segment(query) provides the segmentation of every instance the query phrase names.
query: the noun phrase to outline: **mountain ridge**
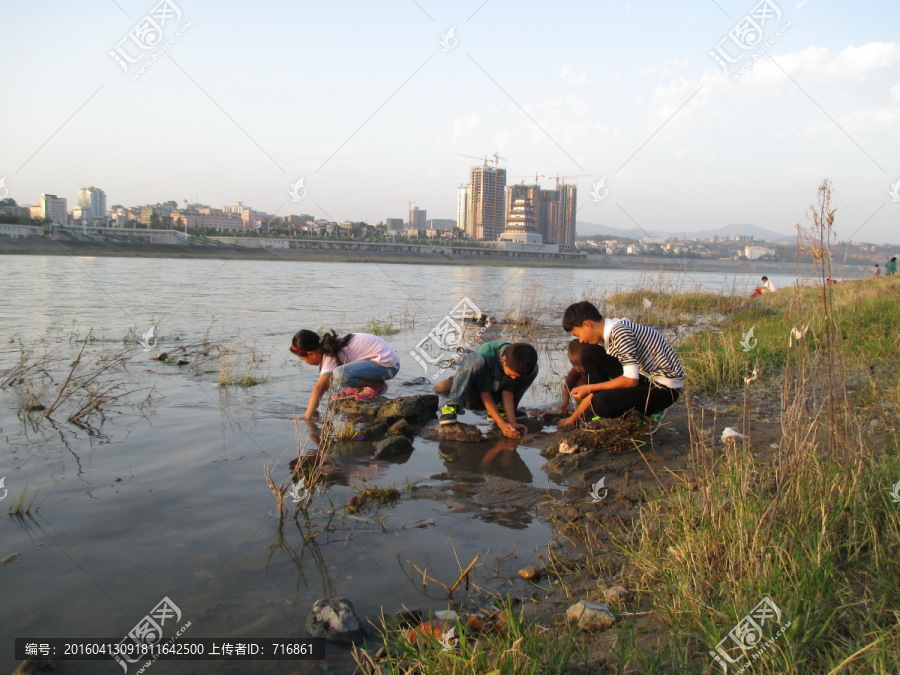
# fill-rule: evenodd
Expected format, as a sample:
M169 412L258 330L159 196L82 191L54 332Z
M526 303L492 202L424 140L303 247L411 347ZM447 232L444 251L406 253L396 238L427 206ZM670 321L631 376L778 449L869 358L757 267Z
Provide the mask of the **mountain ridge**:
M685 230L667 231L650 229L644 230L640 228L622 229L585 221L577 221L576 226L577 236L593 236L604 235L616 237L635 239L646 237L703 239L710 239L714 237L752 236L755 241L761 241L769 243L782 243L795 244L796 236L788 235L747 223L736 223L709 230L689 231Z

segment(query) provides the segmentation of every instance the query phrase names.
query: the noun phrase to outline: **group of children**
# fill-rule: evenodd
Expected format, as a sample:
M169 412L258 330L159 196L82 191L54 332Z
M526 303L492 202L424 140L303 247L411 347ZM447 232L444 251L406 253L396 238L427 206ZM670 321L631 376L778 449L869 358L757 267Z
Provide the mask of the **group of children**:
M568 354L572 367L563 384L562 411L569 414L559 423L560 427L570 426L581 419L593 420L619 418L633 409L659 422L667 409L678 400L685 376L680 360L666 339L653 328L621 318L604 318L593 304L585 301L570 305L563 314L562 327L575 338L569 345ZM529 343L485 342L461 360L442 408L439 423L443 425L455 424L464 409L485 410L506 438L519 438L526 429L518 420L526 414L516 408L538 373L538 354ZM330 392L332 398L349 397L364 401L372 400L386 392L387 384L399 371L399 358L395 350L379 336L356 332L339 337L333 330L321 337L313 331L301 330L293 338L290 350L306 363L319 367L319 377L310 395L304 419L314 419L323 394ZM573 412L569 406L572 400L578 402Z

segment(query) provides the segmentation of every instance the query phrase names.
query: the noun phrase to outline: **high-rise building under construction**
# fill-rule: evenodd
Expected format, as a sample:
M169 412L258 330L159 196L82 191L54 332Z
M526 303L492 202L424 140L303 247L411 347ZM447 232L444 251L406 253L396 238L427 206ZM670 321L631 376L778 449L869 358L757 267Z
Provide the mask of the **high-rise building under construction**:
M486 162L481 166L472 166L470 170L470 183L466 186L460 186L458 194L458 226L464 229L468 237L477 240L495 241L505 229L505 203L506 169L488 166Z

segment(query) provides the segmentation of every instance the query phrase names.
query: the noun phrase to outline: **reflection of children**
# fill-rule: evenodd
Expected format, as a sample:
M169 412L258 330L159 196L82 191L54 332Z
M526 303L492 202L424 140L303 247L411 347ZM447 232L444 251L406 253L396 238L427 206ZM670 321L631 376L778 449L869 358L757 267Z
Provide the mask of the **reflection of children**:
M478 410L485 410L507 438L520 438L520 431L527 431L526 427L516 422L516 411L519 401L538 375L537 352L531 345L524 343L511 343L503 341L484 342L474 352L464 356L454 377L447 402L441 409L440 425L457 423L457 415L467 407ZM498 403L502 403L506 418L499 412Z
M569 306L565 311L562 324L564 329L582 341L591 344L603 344L609 355L619 361L623 370L620 376L604 381L581 386L572 391L573 396L590 397L590 406L595 415L602 418L617 418L634 409L659 420L662 413L678 399L685 377L681 362L669 343L655 329L624 319L604 319L595 306L588 302L580 302Z
M582 343L576 338L571 341L568 348L568 356L573 367L565 378L563 386L563 400L561 408L564 412L568 412L568 406L571 390L587 385L613 380L623 374L622 364L616 359L608 354L601 345ZM563 427L573 424L590 410L591 404L591 396L578 399L578 405L574 413L559 422L558 426Z
M322 396L330 389L333 396L353 396L360 401L370 401L387 391L386 381L392 379L399 371L399 358L395 350L378 336L364 333L353 333L338 337L334 330L321 336L312 331L302 329L293 337L290 350L307 364L319 366L320 375L310 395L304 419L310 419L318 415L317 409Z

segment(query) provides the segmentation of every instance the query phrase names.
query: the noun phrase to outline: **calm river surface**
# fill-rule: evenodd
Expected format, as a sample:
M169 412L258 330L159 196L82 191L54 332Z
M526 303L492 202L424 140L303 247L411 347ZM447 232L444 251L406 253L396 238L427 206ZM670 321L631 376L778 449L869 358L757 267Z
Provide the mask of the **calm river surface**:
M299 329L363 330L370 320L388 321L401 330L388 338L401 354L402 366L387 395L425 393L429 386L399 384L426 374L409 352L464 296L497 317L517 309L537 318L563 342L559 314L566 303L639 286L746 293L757 276L690 273L665 275L628 271L165 259L3 256L0 260L1 381L25 351L58 362L0 390L0 673L14 670L14 637L63 637L122 638L166 596L181 609L186 638L299 637L312 602L328 594L350 598L362 618L411 607L440 609L447 604L427 597L406 575L413 563L449 585L459 574L454 551L464 566L479 552L485 564L475 574L478 584L505 590L516 569L533 561L551 534L531 509L480 503L471 508L450 508L449 499L496 476L565 491L548 477L536 449L522 446L482 462L490 444L467 449L450 460L432 442L416 439L412 456L399 462L372 459L372 445L358 442L334 457L329 494L314 497L314 515L324 526L329 498L338 510L328 530L308 546L290 518L280 538L274 498L262 476L266 465L277 483L285 480L299 444L310 447L309 429L287 419L301 413L317 373L288 353L289 338ZM51 407L69 367L90 334L85 354L99 368L125 348L128 362L115 370L123 395L86 429L66 421L68 414L56 413L49 419L22 410L36 403ZM154 361L153 355L203 340L230 348L232 368L264 379L254 387L219 387L216 364L181 366ZM235 672L272 673L313 672L322 662L157 662L154 673ZM398 504L345 517L340 508L364 485L399 488L405 496ZM539 382L524 401L525 407L553 403L551 387L563 373L561 353L544 354ZM119 673L122 668L110 661L68 661L64 673ZM346 652L334 647L327 657L334 673L349 670ZM146 352L137 341L155 324L159 345ZM448 498L410 498L410 487ZM30 514L8 515L21 497ZM777 285L790 285L792 278L771 275Z

